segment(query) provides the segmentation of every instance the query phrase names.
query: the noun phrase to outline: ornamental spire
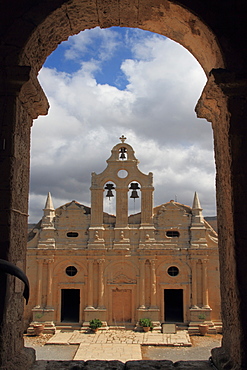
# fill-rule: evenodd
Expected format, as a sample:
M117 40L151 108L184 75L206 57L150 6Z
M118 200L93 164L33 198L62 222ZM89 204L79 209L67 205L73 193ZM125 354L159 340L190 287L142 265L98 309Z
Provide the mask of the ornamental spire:
M52 199L51 194L49 191L48 193L46 202L45 207L46 210L54 210L53 202Z
M201 207L200 203L199 198L196 192L195 191L194 197L192 209L192 215L193 215L192 219L192 223L195 224L203 224L202 208Z
M193 204L192 208L194 209L198 209L202 210L199 199L197 192L195 192L194 197Z

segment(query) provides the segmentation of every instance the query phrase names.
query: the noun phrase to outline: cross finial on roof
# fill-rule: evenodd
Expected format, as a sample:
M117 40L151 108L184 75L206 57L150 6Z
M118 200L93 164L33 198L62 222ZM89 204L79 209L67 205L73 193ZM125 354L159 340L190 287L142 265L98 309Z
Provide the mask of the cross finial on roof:
M122 142L123 143L124 143L126 139L127 138L123 135L119 138Z

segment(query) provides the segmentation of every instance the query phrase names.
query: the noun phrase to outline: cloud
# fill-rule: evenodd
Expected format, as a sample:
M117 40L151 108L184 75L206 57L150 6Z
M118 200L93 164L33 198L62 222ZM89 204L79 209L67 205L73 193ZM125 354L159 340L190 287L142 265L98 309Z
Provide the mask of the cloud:
M133 30L122 31L97 29L90 31L84 31L70 40L67 47L63 46L66 58L73 58L81 62L76 72L58 71L54 68L42 68L39 78L50 102L51 107L48 117L39 117L33 126L32 135L30 205L30 222L34 222L41 218L47 192L51 190L56 208L67 201L75 199L86 205L90 205L90 180L91 172L99 173L103 171L113 146L119 142L118 138L123 134L127 137L127 142L132 145L140 162L140 169L145 173L154 172L155 205L161 204L177 197L179 202L191 205L194 191L198 192L205 215L215 215L214 175L215 176L211 125L207 122L196 118L194 107L200 95L206 80L204 73L199 65L189 52L174 42L160 36ZM119 50L119 45L128 50L125 58L121 57L121 70L128 82L124 91L110 84L100 84L97 80L97 73L105 62L108 54L113 56L108 58L109 63L114 63L114 53ZM91 54L88 60L82 59L85 53ZM96 45L100 46L100 52L96 55ZM87 51L91 48L95 48L95 53Z
M97 27L91 30L86 30L76 35L69 38L68 43L66 43L66 47L64 55L66 59L72 60L76 60L80 62L82 58L88 58L92 58L92 55L97 54L97 58L103 61L111 59L113 55L119 47L121 47L122 42L119 33L111 29L101 29Z

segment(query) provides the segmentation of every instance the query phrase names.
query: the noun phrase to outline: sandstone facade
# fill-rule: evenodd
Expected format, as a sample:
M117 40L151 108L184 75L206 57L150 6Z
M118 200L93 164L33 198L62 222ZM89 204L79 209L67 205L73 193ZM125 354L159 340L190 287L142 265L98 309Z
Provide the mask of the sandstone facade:
M44 322L47 333L54 331L55 327L68 326L88 326L90 319L99 318L104 322L104 326L135 326L141 318L149 317L157 330L163 322L174 322L178 324L188 325L191 332L196 332L200 322L208 322L211 333L221 329L218 245L217 234L203 218L199 198L195 192L192 208L172 200L153 209L153 177L152 172L146 175L139 170L133 148L121 137L121 142L114 146L105 170L99 174L92 173L91 192L91 209L75 201L63 205L55 210L53 206L51 195L48 195L42 220L29 235L27 255L27 274L31 283L31 299L25 314L27 323L31 322L30 333L35 322ZM129 215L129 199L135 203L136 197L140 198L140 212ZM105 195L115 207L115 214L110 214L104 211L104 199Z

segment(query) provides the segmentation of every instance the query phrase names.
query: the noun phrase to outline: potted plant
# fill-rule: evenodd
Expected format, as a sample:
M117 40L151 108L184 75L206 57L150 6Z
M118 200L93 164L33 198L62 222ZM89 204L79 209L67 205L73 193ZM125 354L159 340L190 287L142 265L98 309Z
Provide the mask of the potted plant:
M143 318L139 320L139 324L143 329L146 332L153 329L153 325L151 320L148 318Z
M96 333L97 331L103 324L101 320L94 318L96 319L92 319L89 323L89 326L92 331Z
M208 324L199 324L198 326L200 334L203 336L207 334L209 328Z
M204 323L202 323L198 325L198 328L201 335L203 336L207 334L209 328L208 324ZM206 319L206 315L204 314L199 314L198 317L199 320L204 320Z
M44 326L45 328L44 324L40 323L34 323L33 325L34 335L37 336L41 335L44 330Z

